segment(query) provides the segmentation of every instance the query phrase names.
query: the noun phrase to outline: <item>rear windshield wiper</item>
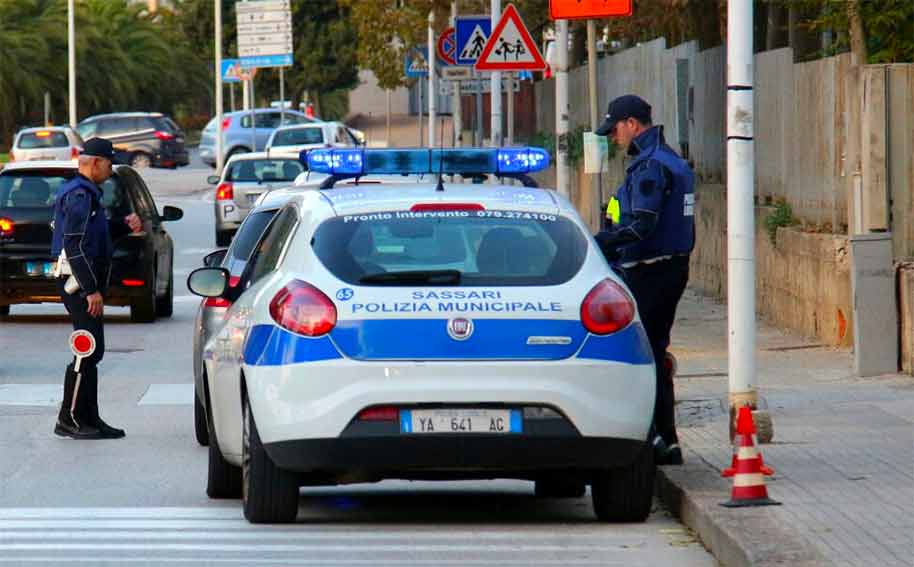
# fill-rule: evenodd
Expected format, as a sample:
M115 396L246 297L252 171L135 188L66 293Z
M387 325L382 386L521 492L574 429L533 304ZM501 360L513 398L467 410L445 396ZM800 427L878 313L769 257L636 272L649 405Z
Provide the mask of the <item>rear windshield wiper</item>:
M451 269L444 270L428 270L385 272L367 275L360 278L358 283L367 284L421 284L444 285L451 285L459 283L462 275L462 271Z

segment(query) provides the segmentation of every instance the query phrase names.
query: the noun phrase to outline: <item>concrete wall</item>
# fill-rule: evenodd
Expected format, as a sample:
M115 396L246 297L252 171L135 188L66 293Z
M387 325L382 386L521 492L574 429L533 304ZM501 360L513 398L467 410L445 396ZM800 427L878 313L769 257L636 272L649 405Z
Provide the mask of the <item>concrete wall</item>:
M771 212L771 207L756 207L757 311L767 320L778 325L796 330L830 345L852 346L852 299L846 237L836 235L804 232L796 228L779 228L774 244L770 239L763 220ZM727 247L725 191L723 185L706 185L698 186L696 204L696 248L692 256L690 286L724 299L727 293Z
M898 286L899 299L900 341L901 369L910 374L914 374L914 263L901 264L898 273Z
M351 91L349 97L349 107L351 115L378 116L387 114L387 98L386 91L378 86L377 79L372 71L362 70L359 74L360 85ZM395 115L409 113L409 91L405 88L399 88L391 92L391 113Z

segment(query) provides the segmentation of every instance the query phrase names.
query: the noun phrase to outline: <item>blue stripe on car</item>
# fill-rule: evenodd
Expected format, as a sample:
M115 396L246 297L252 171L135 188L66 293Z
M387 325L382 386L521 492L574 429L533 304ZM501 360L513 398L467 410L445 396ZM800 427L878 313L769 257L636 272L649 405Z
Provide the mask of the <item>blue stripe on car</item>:
M297 363L336 359L342 358L328 336L313 338L298 335L274 325L265 324L254 326L250 332L244 348L244 359L246 364L256 366L273 366Z
M589 335L577 356L580 358L613 361L635 364L653 364L653 356L649 341L643 326L638 322L617 333L603 336L599 335Z

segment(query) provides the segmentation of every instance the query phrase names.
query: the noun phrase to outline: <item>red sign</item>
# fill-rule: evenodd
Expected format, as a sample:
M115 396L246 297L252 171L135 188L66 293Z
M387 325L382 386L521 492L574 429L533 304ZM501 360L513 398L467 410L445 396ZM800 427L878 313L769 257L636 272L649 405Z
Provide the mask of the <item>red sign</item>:
M94 336L87 331L81 330L77 330L72 333L70 337L71 349L74 355L78 357L87 357L93 354L96 346Z
M508 4L476 63L475 68L480 71L538 71L546 68L546 63L535 43L513 4Z
M456 49L455 28L451 27L445 30L439 37L437 43L437 50L438 58L449 65L456 65L455 55L456 53Z
M631 16L633 12L633 0L550 0L550 15L552 20L567 19L593 19Z

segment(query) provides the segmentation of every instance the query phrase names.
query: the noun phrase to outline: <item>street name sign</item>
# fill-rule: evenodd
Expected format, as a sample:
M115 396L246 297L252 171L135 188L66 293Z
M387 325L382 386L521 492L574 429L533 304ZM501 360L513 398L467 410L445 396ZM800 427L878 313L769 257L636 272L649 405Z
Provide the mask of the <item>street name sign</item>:
M475 67L477 71L506 71L541 70L546 68L546 63L520 16L513 4L508 4L506 8L477 61Z
M252 0L235 3L237 37L239 61L242 67L277 67L293 65L293 44L290 0Z

